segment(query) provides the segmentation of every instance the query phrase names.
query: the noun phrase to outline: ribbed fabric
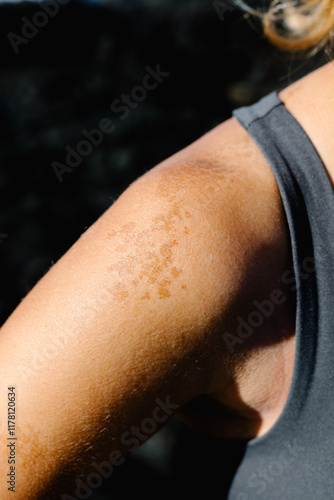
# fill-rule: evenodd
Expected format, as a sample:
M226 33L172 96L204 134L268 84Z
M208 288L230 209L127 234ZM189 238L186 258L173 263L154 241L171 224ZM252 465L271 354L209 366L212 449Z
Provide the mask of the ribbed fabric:
M287 273L285 282L296 286L296 348L293 375L287 402L276 424L263 436L248 442L243 459L236 473L227 500L328 500L334 498L334 196L332 184L317 151L300 125L285 107L275 90L254 105L233 110L233 114L259 147L269 163L277 182L286 214L290 234L295 280Z

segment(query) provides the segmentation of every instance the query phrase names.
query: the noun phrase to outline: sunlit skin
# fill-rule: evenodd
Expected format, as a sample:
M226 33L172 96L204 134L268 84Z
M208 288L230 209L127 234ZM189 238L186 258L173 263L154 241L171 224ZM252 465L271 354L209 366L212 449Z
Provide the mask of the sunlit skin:
M334 185L334 146L332 138L334 123L333 109L334 107L334 96L333 92L334 84L334 63L330 62L319 69L281 91L280 96L288 110L292 113L302 126L311 140L317 150Z
M171 401L180 417L199 430L219 436L249 439L263 435L272 427L283 409L290 385L295 349L293 296L281 281L281 276L291 265L289 236L278 188L264 156L233 117L139 178L122 195L44 276L24 299L0 330L0 436L7 433L7 386L15 384L18 396L17 433L18 440L16 500L47 499L75 491L74 479L80 472L84 478L91 470L91 461L102 461L115 449L124 457L130 451L120 436L157 412L157 399ZM334 102L330 95L333 66L328 65L281 93L287 105L314 140L329 172L334 173L331 133L334 127ZM222 334L236 331L236 317L248 318L254 299L265 299L278 287L287 297L253 334L231 354ZM0 441L0 471L7 470L6 440ZM14 498L2 479L0 483L0 499ZM314 93L314 87L325 90Z

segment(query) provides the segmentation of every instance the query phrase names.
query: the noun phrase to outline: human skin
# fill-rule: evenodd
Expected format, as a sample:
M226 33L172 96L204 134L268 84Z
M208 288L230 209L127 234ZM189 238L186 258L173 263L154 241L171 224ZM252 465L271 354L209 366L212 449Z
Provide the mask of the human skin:
M334 95L333 91L334 79L334 61L331 61L298 81L282 90L279 95L287 108L299 122L311 140L321 159L334 186L334 144L332 139L334 127L334 118L333 114L334 104Z
M281 276L291 265L289 236L277 184L265 159L243 128L232 117L194 143L140 177L120 197L44 276L22 301L0 330L0 436L7 436L7 394L9 386L15 385L17 392L17 467L16 500L61 498L64 493L75 495L76 477L86 478L92 471L92 463L105 461L115 449L122 458L132 451L121 436L154 415L158 416L157 429L166 422L162 412L157 413L157 400L172 403L174 412L195 428L215 435L248 439L263 435L275 422L284 406L290 385L294 356L294 304L292 296L281 281ZM285 103L314 141L331 176L334 170L331 141L326 140L334 129L331 92L333 66L329 64L281 93ZM275 288L281 288L287 298L251 337L231 353L224 340L224 332L235 332L237 317L248 317L254 299L269 297ZM8 470L8 452L5 438L0 443L0 472ZM0 497L5 500L13 498L3 478L0 483ZM310 103L311 116L303 110ZM325 90L315 94L315 87Z

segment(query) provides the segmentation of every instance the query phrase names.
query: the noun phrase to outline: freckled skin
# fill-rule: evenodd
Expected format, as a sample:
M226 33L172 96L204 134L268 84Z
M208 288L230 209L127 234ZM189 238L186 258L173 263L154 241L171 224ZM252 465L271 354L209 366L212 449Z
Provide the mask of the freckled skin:
M121 439L122 434L154 414L157 396L164 402L167 398L180 409L204 393L235 408L254 408L257 418L242 430L248 437L250 428L256 432L263 413L257 395L271 402L271 388L277 385L280 354L273 345L269 354L264 353L261 362L252 358L248 343L244 342L242 373L237 355L232 358L222 338L222 328L226 326L230 332L236 316L246 317L253 297L266 297L287 266L287 239L278 190L270 169L236 122L232 121L205 139L161 168L154 169L133 184L43 277L22 301L0 331L0 379L3 385L17 383L19 416L22 432L31 435L32 441L22 439L20 471L20 489L15 495L15 500L58 500L64 492L75 497L75 477L86 478L93 471L90 463L106 461L111 450L119 450L125 457L131 450ZM293 330L287 310L281 308L278 314L270 316L256 342L281 329L287 337ZM52 338L59 346L50 357L42 357L38 370L35 364L36 354L47 349ZM7 500L11 498L4 483L0 481L0 499ZM0 470L7 470L6 458L0 444ZM0 420L0 435L6 435L5 418ZM218 433L226 427L224 418L215 425ZM1 415L5 414L5 397L0 397ZM38 449L41 453L35 453L33 436L38 436ZM84 316L82 311L93 311Z
M174 278L176 278L182 273L182 269L178 269L175 267L173 267L171 271L172 274Z
M175 222L182 220L182 217L180 207L176 204L165 214L160 215L154 218L154 223L152 227L152 231L159 230L172 231L174 226Z
M171 209L165 214L161 214L154 217L150 229L146 229L138 232L138 224L133 221L122 225L119 231L108 232L108 238L117 240L122 238L122 244L116 244L115 248L122 254L125 253L124 260L115 263L109 269L111 276L116 277L121 280L110 288L109 292L117 301L121 302L126 299L129 295L127 288L129 286L121 282L129 277L136 275L135 279L131 280L130 285L134 287L138 286L139 282L145 280L150 286L150 287L142 297L149 300L152 296L151 285L156 285L158 299L171 297L168 287L171 278L176 278L181 274L182 270L175 267L171 267L173 263L173 252L179 243L180 233L178 226L180 222L185 217L189 219L192 215L187 211L181 210L177 203L174 203ZM150 240L156 231L163 232L170 234L170 241L161 245L158 252L154 250L147 252L144 261L139 262L137 250L140 252L140 247L146 240ZM184 230L184 234L188 234L189 230L187 226ZM131 241L130 254L129 251L129 242ZM156 246L152 245L152 250Z
M168 289L165 288L159 285L158 291L159 297L159 299L167 298L171 296L171 294Z

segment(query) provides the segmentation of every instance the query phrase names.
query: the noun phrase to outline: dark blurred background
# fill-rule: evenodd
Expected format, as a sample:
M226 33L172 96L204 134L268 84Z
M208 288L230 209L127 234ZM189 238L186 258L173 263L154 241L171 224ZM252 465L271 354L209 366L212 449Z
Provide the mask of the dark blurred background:
M0 188L1 192L0 231L0 318L1 324L35 283L97 217L102 214L134 179L229 117L233 108L254 102L272 90L281 88L325 62L324 54L311 58L281 53L264 40L259 23L246 16L230 2L203 0L112 0L105 2L52 1L54 5L29 2L0 3L0 65ZM196 435L174 420L133 455L91 498L95 500L108 500L119 494L125 497L141 494L148 498L188 497L194 494L223 499L243 449L242 444L221 442ZM71 172L62 173L60 182L52 166L55 161L65 164L66 146L74 148L85 138L82 131L96 128L102 118L112 119L115 129ZM122 115L110 109L111 103L143 83L148 67L170 74L122 119ZM251 3L264 9L266 1Z

